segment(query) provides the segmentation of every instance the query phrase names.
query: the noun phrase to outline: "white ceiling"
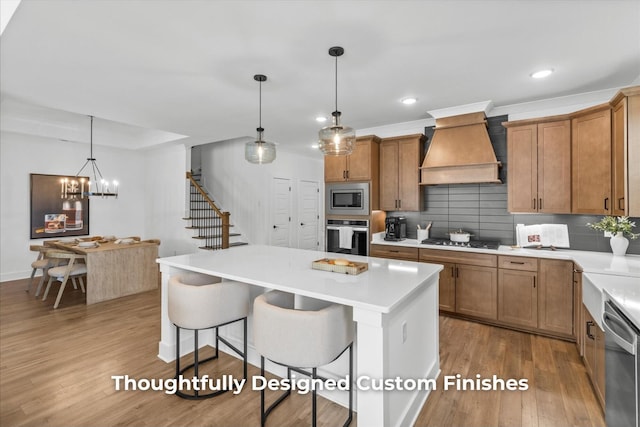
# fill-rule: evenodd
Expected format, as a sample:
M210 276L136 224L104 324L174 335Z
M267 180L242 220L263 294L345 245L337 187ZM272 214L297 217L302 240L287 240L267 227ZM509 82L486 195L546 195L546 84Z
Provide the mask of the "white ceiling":
M0 80L2 129L72 140L88 141L88 114L97 117L94 127L94 143L137 149L178 140L191 143L211 142L255 135L258 119L258 84L252 78L257 72L269 76L262 89L262 120L266 138L294 151L308 152L321 126L313 119L319 115L329 116L334 106L334 59L328 55L328 47L339 45L346 49L338 64L339 81L338 100L344 124L359 129L428 118L426 111L489 100L497 107L522 102L627 86L640 76L640 0L565 1L451 1L362 1L82 0L23 0L0 38ZM531 72L550 67L556 70L547 80L530 79ZM398 101L405 96L417 96L419 103L407 107Z

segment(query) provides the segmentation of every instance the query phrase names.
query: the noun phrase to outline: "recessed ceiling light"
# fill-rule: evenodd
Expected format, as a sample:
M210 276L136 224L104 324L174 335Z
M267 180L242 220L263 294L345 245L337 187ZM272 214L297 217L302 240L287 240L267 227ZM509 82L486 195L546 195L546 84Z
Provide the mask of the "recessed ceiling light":
M401 102L406 105L411 105L416 103L417 102L417 98L413 97L402 98Z
M314 119L318 122L321 122L322 123L327 121L327 118L324 116L318 116Z
M534 78L538 79L547 77L552 74L554 70L552 69L544 69L533 73L530 75L533 79Z
M318 144L312 144L311 147L313 149L317 149L319 148Z

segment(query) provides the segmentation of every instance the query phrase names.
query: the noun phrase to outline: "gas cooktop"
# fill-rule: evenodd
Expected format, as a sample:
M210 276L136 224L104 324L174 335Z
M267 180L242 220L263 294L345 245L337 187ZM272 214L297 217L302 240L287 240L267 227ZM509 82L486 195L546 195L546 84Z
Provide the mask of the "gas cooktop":
M473 240L464 243L460 242L453 242L448 239L444 238L430 238L422 241L421 244L427 244L444 246L461 247L471 248L486 249L491 249L495 250L499 248L500 244L500 241L480 240Z

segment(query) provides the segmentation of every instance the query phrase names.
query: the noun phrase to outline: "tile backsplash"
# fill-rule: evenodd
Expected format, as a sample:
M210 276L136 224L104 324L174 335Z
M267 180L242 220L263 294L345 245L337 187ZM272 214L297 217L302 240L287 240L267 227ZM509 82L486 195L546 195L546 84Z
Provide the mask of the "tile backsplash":
M507 120L507 116L488 118L489 134L498 159L503 165L500 171L500 177L504 184L474 184L423 186L424 196L424 205L421 212L393 212L389 216L403 216L407 218L408 238L417 238L417 224L423 227L429 222L433 223L431 230L431 237L448 237L447 232L460 228L473 234L473 239L481 239L498 240L507 245L515 244L515 224L568 224L571 249L606 252L610 252L609 239L604 237L602 232L590 229L586 224L598 221L603 216L544 214L512 214L507 211L506 154L506 131L500 124ZM640 254L640 239L631 240L627 254ZM425 133L429 142L433 132L432 128L426 128ZM640 218L631 218L638 225L634 231L640 233Z

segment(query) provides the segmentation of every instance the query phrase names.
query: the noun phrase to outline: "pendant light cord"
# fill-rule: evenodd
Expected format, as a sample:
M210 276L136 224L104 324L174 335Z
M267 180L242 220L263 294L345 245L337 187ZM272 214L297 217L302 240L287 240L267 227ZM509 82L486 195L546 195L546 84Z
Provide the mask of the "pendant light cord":
M92 116L90 116L90 158L93 159L93 121L94 117Z
M335 110L337 113L338 109L338 56L336 56L335 59Z

